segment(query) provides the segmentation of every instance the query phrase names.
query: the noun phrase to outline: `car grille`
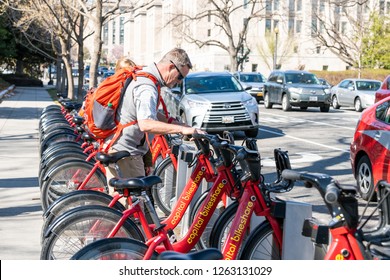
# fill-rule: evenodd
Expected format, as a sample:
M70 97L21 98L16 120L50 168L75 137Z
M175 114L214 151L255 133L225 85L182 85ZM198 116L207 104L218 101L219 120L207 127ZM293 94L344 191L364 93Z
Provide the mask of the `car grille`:
M322 89L316 89L304 88L302 92L302 94L316 94L320 95L324 94L324 90Z
M221 124L224 116L234 116L234 123L231 124L237 125L237 123L251 123L250 117L244 105L240 102L222 102L218 103L213 103L211 107L207 112L203 120L204 124Z

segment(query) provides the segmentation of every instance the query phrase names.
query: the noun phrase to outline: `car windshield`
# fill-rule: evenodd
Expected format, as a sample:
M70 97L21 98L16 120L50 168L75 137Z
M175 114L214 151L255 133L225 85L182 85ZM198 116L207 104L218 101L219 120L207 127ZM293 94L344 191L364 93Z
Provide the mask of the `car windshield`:
M187 77L185 83L185 94L198 94L214 92L221 92L242 91L244 90L240 83L232 76L225 75L223 76L203 76Z
M264 83L265 81L261 75L246 74L242 74L241 73L240 78L242 82L255 83Z
M286 83L301 84L315 84L320 85L320 83L318 79L314 74L308 73L287 73L286 76Z
M357 90L368 91L376 91L380 88L381 84L380 82L370 81L357 81L356 84Z

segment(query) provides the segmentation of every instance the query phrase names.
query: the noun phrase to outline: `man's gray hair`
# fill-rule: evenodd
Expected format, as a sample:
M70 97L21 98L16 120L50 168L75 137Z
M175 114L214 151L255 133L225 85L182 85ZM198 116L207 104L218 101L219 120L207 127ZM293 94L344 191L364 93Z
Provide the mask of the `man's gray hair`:
M180 48L174 48L163 56L159 63L172 63L172 62L178 67L182 67L186 66L190 68L188 69L192 69L192 64L188 55L185 50L184 50Z

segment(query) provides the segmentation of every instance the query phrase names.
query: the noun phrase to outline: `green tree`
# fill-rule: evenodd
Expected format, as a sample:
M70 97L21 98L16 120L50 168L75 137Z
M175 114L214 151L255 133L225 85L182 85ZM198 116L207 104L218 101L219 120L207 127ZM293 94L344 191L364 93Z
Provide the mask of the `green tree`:
M370 30L371 31L369 35L363 39L363 66L370 68L379 68L390 69L390 18L382 16L375 13L371 15L370 20L371 23Z

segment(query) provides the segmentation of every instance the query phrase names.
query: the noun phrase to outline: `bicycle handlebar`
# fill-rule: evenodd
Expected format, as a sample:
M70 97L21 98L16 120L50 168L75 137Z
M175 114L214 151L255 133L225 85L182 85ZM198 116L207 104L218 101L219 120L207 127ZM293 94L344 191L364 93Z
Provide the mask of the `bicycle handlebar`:
M318 173L300 172L292 170L286 169L282 173L282 178L297 181L304 181L306 187L310 187L314 186L320 193L332 217L335 218L335 224L342 217L351 228L355 228L357 225L358 217L356 193L356 188L354 187L342 186L328 174Z

